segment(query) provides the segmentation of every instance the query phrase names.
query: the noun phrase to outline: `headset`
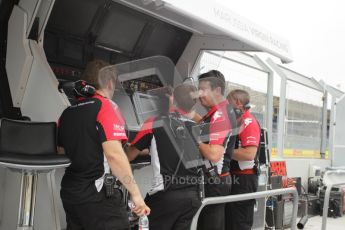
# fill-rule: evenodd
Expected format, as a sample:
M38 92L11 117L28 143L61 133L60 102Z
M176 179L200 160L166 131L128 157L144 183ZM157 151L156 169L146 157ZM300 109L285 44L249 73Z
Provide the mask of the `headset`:
M245 110L247 110L251 108L253 106L249 103L247 103L247 104L243 106Z
M73 87L74 92L77 97L92 97L96 92L96 88L91 84L90 84L83 80L79 80L75 82L74 83L74 89Z

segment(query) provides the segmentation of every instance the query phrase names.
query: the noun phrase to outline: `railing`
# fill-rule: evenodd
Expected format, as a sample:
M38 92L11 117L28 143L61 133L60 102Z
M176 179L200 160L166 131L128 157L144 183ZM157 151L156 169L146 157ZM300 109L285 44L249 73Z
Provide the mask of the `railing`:
M327 186L324 198L323 213L322 221L322 225L321 230L326 230L326 228L328 212L329 203L330 195L332 187L336 186L345 185L345 182L341 182L343 183L338 183L327 185Z
M202 205L201 206L195 215L192 221L191 228L191 230L196 230L197 228L197 224L199 216L202 210L206 205L217 204L233 202L253 199L262 198L269 196L288 194L292 193L293 195L293 210L291 222L291 230L295 230L296 228L296 222L298 206L298 194L296 189L294 188L288 188L284 189L278 189L266 191L251 193L241 194L237 195L233 195L218 197L206 198L202 201Z

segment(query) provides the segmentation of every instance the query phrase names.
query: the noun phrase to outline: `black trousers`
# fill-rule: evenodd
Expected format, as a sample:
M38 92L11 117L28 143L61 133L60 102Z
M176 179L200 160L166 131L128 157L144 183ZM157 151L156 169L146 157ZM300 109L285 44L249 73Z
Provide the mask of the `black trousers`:
M71 204L63 201L63 206L66 213L67 230L128 230L129 228L128 213L127 215L126 207L122 200L121 193L117 191L112 198L105 198L105 193L103 190L100 192L104 194L101 201L97 202L93 202L78 204Z
M208 205L204 207L199 217L197 229L200 230L225 230L225 204L216 204L214 205ZM213 181L212 179L206 177L205 186L205 196L210 197L225 196L230 194L231 188L231 176L227 176L225 177L219 178L219 182L218 184L217 179Z
M148 216L149 222L149 230L189 230L193 218L195 214L201 205L201 203L198 192L196 187L192 188L187 188L175 190L171 190L158 192L152 195L147 195L145 199L146 204L150 207L151 211L150 215Z
M226 230L251 230L253 223L254 211L255 199L251 200L228 203L225 206L225 216L226 216L225 220ZM258 185L258 175L233 175L233 181L231 193L232 195L239 194L256 192Z

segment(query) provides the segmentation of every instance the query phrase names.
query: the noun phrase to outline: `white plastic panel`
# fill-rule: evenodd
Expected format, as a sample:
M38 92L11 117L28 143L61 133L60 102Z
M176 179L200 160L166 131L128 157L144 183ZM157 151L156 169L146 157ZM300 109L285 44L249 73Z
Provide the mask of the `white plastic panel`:
M230 59L238 61L246 65L248 65L254 68L261 69L259 70L266 71L253 57L253 55L248 54L244 52L225 52L225 54L224 56Z
M211 35L215 35L218 37L234 38L244 44L254 47L256 51L265 51L274 55L280 58L285 62L292 62L292 57L289 42L264 28L233 12L215 1L205 1L191 0L187 1L183 0L171 0L159 1L158 6L152 1L124 0L115 0L138 10L154 16L162 20L188 30L196 34ZM242 49L242 51L247 51L249 50ZM208 49L212 49L210 46Z
M197 68L197 58L202 54L202 50L225 51L244 51L242 50L250 51L254 51L255 48L245 44L240 41L227 37L207 36L193 35L178 62L176 66L182 77L187 77L191 73L193 68Z
M46 59L46 58L42 49L35 41L30 41L30 45L34 58L34 60L25 92L24 99L21 108L22 114L29 117L34 121L57 121L62 112L69 104L68 100L65 95L60 93L58 90L58 82Z
M18 5L19 5L19 7L26 12L27 16L27 20L26 37L28 37L36 16L41 0L29 0L31 1L25 0L21 0Z
M18 6L14 6L12 14L9 20L8 27L7 53L6 56L6 69L12 98L14 107L20 107L22 102L23 96L32 63L33 58L26 37L27 20L27 16L25 12L20 8Z
M333 155L333 159L332 166L345 166L345 118L344 120L345 114L345 96L344 96L337 102L336 107L336 114L334 131L334 142Z
M41 3L37 13L37 17L39 17L39 32L38 37L39 35L39 41L41 42L43 41L44 33L45 28L50 15L50 14L55 2L55 0L45 0L41 2Z
M306 86L314 89L319 91L323 91L322 86L321 88L320 84L311 78L305 76L292 70L286 68L280 65L278 65L280 68L286 75L289 81L290 80Z

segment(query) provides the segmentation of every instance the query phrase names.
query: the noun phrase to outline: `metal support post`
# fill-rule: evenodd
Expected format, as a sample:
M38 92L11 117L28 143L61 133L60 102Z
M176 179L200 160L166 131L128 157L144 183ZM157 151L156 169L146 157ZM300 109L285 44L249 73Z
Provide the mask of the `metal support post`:
M36 199L37 185L37 174L33 172L27 172L23 171L22 173L21 182L21 190L19 207L18 216L17 230L33 230L34 212Z
M327 186L324 198L323 213L322 221L322 225L321 229L324 230L326 230L327 221L328 211L330 195L332 187L341 185L345 185L345 182L341 182L343 183L332 184L328 185Z

